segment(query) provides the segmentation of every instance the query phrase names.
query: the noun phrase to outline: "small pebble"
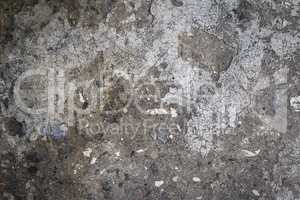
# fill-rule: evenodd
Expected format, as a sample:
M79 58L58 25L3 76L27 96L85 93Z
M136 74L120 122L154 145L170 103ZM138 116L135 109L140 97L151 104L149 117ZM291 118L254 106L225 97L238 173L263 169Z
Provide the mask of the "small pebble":
M155 181L155 187L159 187L163 185L164 183L164 181Z
M195 182L200 182L202 180L198 177L194 177L191 179Z
M96 163L97 159L96 157L93 157L90 163L91 165L92 163L92 165Z
M83 150L83 155L86 157L90 157L91 153L92 153L92 149L91 148L87 148L84 152Z
M256 190L252 190L252 193L256 196L260 196L260 193Z
M140 149L135 152L140 153L142 153L146 151L144 149Z
M173 183L174 182L177 182L179 178L180 177L176 176L172 178Z

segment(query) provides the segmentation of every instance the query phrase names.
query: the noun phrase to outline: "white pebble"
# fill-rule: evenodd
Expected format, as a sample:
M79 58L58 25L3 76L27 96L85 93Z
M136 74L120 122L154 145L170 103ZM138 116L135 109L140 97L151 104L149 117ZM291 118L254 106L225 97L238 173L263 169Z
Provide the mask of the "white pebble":
M163 185L164 183L164 181L155 181L155 187L159 187Z
M179 178L178 176L174 176L172 179L173 182L177 182Z
M92 165L96 163L97 159L96 157L93 157L90 163Z
M92 149L91 148L87 148L84 152L83 150L83 155L86 157L90 157L91 153L92 153Z
M260 196L260 193L256 190L252 190L252 193L256 196Z
M198 177L194 177L191 179L195 182L200 182L202 180Z
M139 153L142 153L146 150L142 149L140 149L135 152Z

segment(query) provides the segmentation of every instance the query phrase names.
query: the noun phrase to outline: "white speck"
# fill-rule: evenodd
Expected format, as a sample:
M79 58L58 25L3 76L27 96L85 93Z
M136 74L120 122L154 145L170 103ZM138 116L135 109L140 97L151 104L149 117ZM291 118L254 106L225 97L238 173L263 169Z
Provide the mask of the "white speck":
M164 181L155 181L155 187L159 187L163 185L164 183Z
M140 149L135 152L140 153L142 153L146 151L144 149Z
M202 200L202 196L198 196L200 197L196 197L197 200Z
M260 196L260 193L256 190L252 190L252 193L256 196Z
M179 171L179 168L176 166L173 168L178 171Z
M120 152L116 152L115 154L118 158L120 156Z
M124 138L121 138L121 141L124 141Z
M92 149L91 148L87 148L84 152L83 150L83 155L86 157L90 157L91 153L92 153Z
M191 179L195 182L200 182L202 180L198 177L194 177Z
M179 178L178 176L174 176L172 179L173 182L177 182Z
M85 101L82 93L80 91L79 96L80 102L84 103Z
M176 125L179 132L181 132L181 129L179 125L178 124Z
M248 157L252 157L257 156L260 152L260 150L258 150L254 152L253 152L246 150L242 150L242 152L243 156Z
M176 109L172 108L170 110L171 117L175 118L176 117L178 116Z
M169 138L172 139L175 137L173 135L169 135Z
M97 159L96 157L93 157L90 163L92 165L96 163Z
M104 169L100 171L100 175L101 175L107 170L105 169Z
M165 109L161 108L157 109L151 109L146 111L148 114L153 115L166 115L170 113Z
M77 170L75 168L74 172L75 176L77 174Z

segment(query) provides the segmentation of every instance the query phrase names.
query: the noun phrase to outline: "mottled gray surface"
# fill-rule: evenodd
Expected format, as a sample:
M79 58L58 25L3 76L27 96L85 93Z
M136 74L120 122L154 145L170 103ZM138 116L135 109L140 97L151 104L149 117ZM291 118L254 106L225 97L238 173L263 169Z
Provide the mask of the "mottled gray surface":
M61 0L0 0L0 199L7 200L142 200L252 200L300 200L300 0Z

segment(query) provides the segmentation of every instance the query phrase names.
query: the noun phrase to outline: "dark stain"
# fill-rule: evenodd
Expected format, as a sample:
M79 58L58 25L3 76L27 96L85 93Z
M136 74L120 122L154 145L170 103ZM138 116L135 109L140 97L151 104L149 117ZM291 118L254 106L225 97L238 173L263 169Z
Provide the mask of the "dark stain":
M34 175L37 173L38 169L36 166L31 166L27 169L29 174Z
M153 176L157 176L159 172L157 164L154 162L150 165L150 167L149 168L151 173Z
M67 15L67 19L71 27L76 27L79 21L80 17L80 4L78 0L64 0L64 6L67 10L68 11Z
M88 108L88 104L89 105L87 101L85 101L82 105L82 109L84 110Z
M183 2L180 0L171 0L172 5L175 5L173 6L179 7L183 6Z
M211 71L211 76L212 80L216 82L219 80L221 73L227 71L231 64L234 56L236 52L235 48L229 45L214 35L201 29L196 28L192 30L192 37L187 33L183 33L178 36L179 43L178 50L180 57L184 60L192 62L202 68Z
M244 0L241 0L239 4L237 9L233 9L233 12L238 20L239 26L243 31L247 29L247 25L252 19L253 18L251 13L255 11L253 11L253 7L248 1Z
M105 111L112 111L116 112L125 107L128 102L130 96L131 95L126 92L129 92L127 86L129 86L129 82L122 78L118 78L114 80L113 79L113 84L111 88L108 89L105 96L106 96L104 108Z
M39 163L40 162L42 158L41 159L37 152L31 152L29 153L25 156L26 160L28 160L30 162L35 163Z
M8 134L12 136L17 136L22 137L26 134L25 133L23 129L23 123L22 123L18 121L17 121L15 117L11 117L6 120L6 128L8 132Z

